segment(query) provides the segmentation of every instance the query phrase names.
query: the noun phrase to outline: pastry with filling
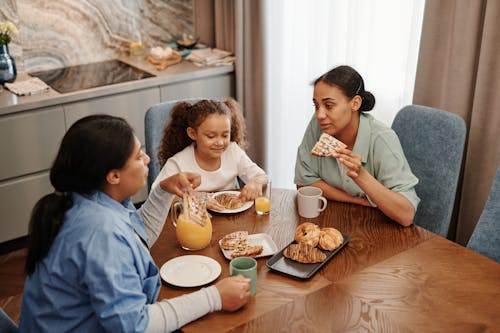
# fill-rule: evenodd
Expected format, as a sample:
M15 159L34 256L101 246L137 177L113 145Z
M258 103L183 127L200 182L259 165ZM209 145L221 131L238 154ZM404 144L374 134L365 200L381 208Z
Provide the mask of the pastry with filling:
M183 196L183 200L184 214L186 219L203 227L210 221L210 215L206 209L206 205L203 201L203 198L185 193Z
M244 256L254 257L262 253L263 249L263 245L258 245L254 246L248 246L245 248L238 248L234 250L231 254L231 258L235 258L239 257Z
M344 143L332 136L326 133L322 133L319 139L316 143L311 151L311 154L317 156L321 157L332 156L336 148L344 148L348 147Z
M300 243L296 244L291 244L282 252L285 257L301 263L318 263L322 262L326 260L326 256L323 252L316 248L308 245L304 243Z
M246 231L237 231L226 235L221 239L220 244L221 247L226 250L244 249L247 247L248 243L248 232Z
M321 249L331 251L337 248L343 244L344 240L342 235L339 230L336 229L331 227L326 227L328 228L323 228L321 229L319 238L318 247Z
M238 197L236 194L228 193L223 193L216 196L215 197L216 201L222 206L227 209L228 209L232 210L237 209L243 206L243 202Z
M312 247L316 247L319 241L320 231L320 227L314 223L306 222L299 225L296 229L294 236L295 241L298 243L303 243L308 245Z

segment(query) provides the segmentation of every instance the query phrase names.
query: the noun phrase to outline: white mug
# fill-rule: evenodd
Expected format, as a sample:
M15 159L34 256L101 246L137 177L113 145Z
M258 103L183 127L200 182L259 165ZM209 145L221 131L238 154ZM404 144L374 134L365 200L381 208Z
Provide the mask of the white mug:
M319 188L311 186L306 186L298 189L297 202L298 200L298 211L299 215L305 218L314 218L319 216L320 212L326 208L327 204L327 200L322 195L322 190Z

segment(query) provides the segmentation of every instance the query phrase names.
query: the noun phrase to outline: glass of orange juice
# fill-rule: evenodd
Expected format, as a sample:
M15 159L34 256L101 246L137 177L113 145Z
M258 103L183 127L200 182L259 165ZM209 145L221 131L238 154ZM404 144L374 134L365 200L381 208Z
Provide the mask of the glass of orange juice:
M188 208L184 206L182 201L177 201L172 204L171 211L171 217L173 225L176 227L176 238L181 247L186 250L199 250L207 247L210 243L212 235L212 225L208 213L203 225L188 218L189 214L185 210Z
M271 207L271 180L267 177L262 177L257 180L257 186L260 186L261 190L261 194L255 198L255 207L257 215L265 215L270 213Z

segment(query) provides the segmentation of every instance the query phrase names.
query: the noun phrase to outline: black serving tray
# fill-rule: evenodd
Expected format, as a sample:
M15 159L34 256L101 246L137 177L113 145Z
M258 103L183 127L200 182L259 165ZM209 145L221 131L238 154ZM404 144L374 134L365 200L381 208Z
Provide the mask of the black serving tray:
M329 251L321 250L327 256L325 261L320 263L316 263L306 264L295 261L288 258L284 257L283 252L288 245L269 259L266 264L266 266L273 270L293 276L298 278L307 279L311 277L333 257L349 242L350 238L347 234L342 234L344 239L343 244L333 251ZM289 244L297 243L294 241Z

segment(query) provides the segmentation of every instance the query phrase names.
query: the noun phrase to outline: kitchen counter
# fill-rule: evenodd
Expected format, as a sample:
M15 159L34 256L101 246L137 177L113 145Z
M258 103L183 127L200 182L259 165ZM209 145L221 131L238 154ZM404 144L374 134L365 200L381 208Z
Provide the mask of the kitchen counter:
M3 115L55 105L121 93L137 90L166 85L179 82L231 73L234 71L234 66L205 67L201 68L194 65L190 62L184 60L180 63L169 67L161 71L156 70L154 66L145 59L125 56L120 56L118 59L128 64L154 75L155 77L104 86L67 93L62 94L56 91L51 88L48 92L30 96L17 96L5 88L0 93L0 116ZM26 73L18 73L18 79L25 79L30 76Z

